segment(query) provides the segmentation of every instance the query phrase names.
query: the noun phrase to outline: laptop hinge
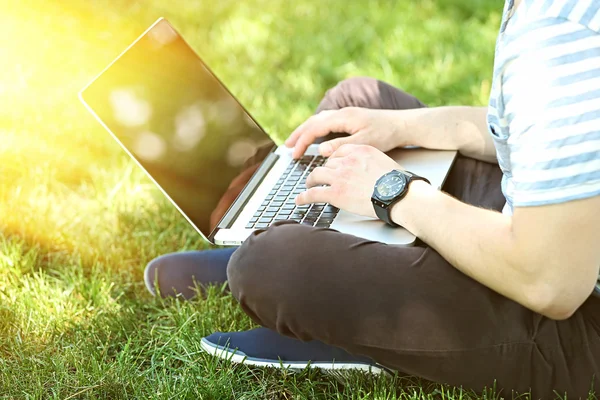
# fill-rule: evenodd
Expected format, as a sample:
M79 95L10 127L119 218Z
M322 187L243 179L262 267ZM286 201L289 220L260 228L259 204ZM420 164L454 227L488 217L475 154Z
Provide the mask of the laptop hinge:
M212 233L208 239L212 242L213 237L219 229L226 229L231 227L239 214L240 214L246 204L260 185L270 170L276 163L280 156L271 151L266 157L250 180L238 196Z

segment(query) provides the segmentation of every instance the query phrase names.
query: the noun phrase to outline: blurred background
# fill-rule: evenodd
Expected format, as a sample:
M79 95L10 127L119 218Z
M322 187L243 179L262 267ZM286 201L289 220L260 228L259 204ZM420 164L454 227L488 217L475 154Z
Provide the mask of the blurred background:
M156 394L156 386L144 386L149 372L168 389L176 386L178 373L168 360L151 371L146 361L173 345L172 336L186 331L181 326L196 327L181 342L191 346L201 335L217 329L241 329L251 325L226 294L195 302L158 304L145 292L142 280L143 267L151 259L166 252L206 248L204 242L78 101L77 93L156 19L163 16L171 22L270 135L283 139L312 113L326 89L351 76L371 76L401 87L431 106L455 104L486 105L489 93L495 40L503 4L501 0L296 0L0 0L0 278L0 396L65 397L83 389L82 396L113 396ZM121 355L135 347L142 362Z

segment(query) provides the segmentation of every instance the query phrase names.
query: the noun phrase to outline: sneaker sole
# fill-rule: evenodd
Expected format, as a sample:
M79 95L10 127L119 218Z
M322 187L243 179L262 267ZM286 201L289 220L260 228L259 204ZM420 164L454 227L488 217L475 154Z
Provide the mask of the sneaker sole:
M392 375L385 367L362 363L355 363L305 362L273 361L273 360L250 357L238 350L232 351L227 347L212 344L203 338L201 338L201 349L209 354L221 359L225 359L235 363L250 365L260 367L269 367L296 370L300 371L308 367L320 369L326 371L342 371L355 370L363 372L368 372L374 374L379 374Z

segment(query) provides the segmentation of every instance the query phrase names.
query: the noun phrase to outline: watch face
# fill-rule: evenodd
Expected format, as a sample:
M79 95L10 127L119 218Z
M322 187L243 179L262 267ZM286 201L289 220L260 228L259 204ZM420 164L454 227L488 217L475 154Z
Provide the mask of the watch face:
M377 196L383 200L390 200L392 199L403 191L406 185L406 179L403 175L399 174L388 174L381 178L376 187Z

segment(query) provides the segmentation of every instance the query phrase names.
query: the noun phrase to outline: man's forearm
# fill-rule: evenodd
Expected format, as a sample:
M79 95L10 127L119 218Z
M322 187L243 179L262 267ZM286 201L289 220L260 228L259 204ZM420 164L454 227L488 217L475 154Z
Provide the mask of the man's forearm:
M471 206L457 200L421 181L415 181L411 185L408 195L392 208L392 219L409 230L441 254L445 259L462 272L495 291L535 311L559 318L570 311L554 310L548 312L544 290L547 282L553 285L560 285L557 279L547 274L543 268L537 268L543 264L537 255L522 250L512 233L511 218L500 213Z
M486 118L487 112L487 107L450 106L442 107L415 109L399 111L398 117L405 123L405 132L415 145L426 148L444 150L457 150L465 156L489 162L496 163L496 152L493 141L488 131Z

